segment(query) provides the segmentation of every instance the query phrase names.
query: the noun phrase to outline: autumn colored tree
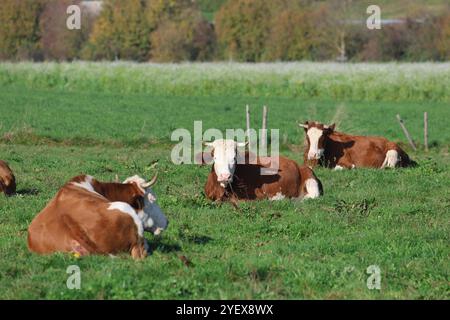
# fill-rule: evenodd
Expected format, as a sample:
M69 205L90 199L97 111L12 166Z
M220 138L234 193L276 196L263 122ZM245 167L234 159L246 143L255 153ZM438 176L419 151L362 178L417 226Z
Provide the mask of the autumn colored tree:
M72 60L80 57L80 52L88 37L90 31L93 18L87 13L82 10L81 17L81 29L69 30L66 26L66 21L68 16L66 10L71 5L80 5L80 0L75 1L71 0L45 0L45 6L40 18L40 26L41 34L40 45L42 49L43 55L46 60Z
M39 41L40 37L39 17L43 9L43 5L42 1L36 0L2 0L0 11L0 58L14 60L31 59L38 60L42 58Z
M312 10L304 8L290 8L284 10L275 16L272 22L272 26L266 44L266 53L263 58L268 61L279 60L283 61L306 60L310 60L314 59L313 54L318 34L314 27L314 17Z
M267 41L272 24L272 19L276 13L278 13L285 2L281 0L266 1L252 0L229 0L216 14L215 21L217 36L223 57L229 59L243 61L260 61L265 53Z
M151 42L152 46L151 55L152 60L162 62L193 61L198 60L202 61L210 59L213 57L215 42L215 37L214 30L211 24L206 21L198 10L190 9L186 9L171 19L166 18L160 22L157 28L151 35Z
M84 51L83 55L85 58L100 59L118 59L144 61L147 60L149 51L149 29L145 15L146 1L142 0L129 0L125 1L117 0L104 0L101 12L95 23L87 46Z

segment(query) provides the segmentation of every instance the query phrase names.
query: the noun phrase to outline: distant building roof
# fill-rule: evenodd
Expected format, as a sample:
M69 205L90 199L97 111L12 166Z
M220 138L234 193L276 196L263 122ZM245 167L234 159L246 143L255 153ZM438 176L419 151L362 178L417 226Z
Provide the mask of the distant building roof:
M90 13L97 15L100 13L103 1L98 1L94 0L92 1L81 1L81 6L85 9Z

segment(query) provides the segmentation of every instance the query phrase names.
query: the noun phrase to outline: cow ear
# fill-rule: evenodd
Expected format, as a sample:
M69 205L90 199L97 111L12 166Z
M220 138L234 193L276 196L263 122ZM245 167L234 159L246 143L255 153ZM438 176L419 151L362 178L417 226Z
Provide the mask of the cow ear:
M237 143L237 147L246 147L249 143L249 141L245 141L247 142L239 142Z
M203 141L203 145L206 146L211 147L215 146L213 144L213 142L207 142Z
M333 131L335 130L335 123L334 123L330 125L325 129L327 129L332 132Z
M205 152L203 152L195 155L195 163L198 164L203 165L212 164L213 162L213 152L209 153Z
M306 130L307 130L309 126L308 127L308 122L307 120L304 124L300 123L298 123L299 127L301 127L305 129Z

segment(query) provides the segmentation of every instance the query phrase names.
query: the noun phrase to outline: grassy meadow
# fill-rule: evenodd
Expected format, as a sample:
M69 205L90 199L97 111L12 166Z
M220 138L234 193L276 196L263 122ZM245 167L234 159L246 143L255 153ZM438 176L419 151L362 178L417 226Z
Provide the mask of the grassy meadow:
M0 158L9 162L18 179L18 195L10 198L0 197L0 299L361 299L449 299L450 209L450 129L450 64L364 64L348 65L303 63L271 64L195 64L163 65L122 63L0 64ZM170 159L172 130L179 128L193 129L193 121L203 120L203 128L244 128L246 103L250 105L253 127L260 128L262 104L269 107L268 128L280 128L281 154L302 162L303 132L295 123L309 119L337 123L339 130L366 135L381 135L400 143L419 164L417 168L389 170L353 170L337 172L319 168L314 170L324 185L325 196L312 201L240 202L238 211L228 204L211 203L203 196L203 186L210 169L204 166L173 164ZM159 171L159 180L154 189L160 205L170 220L169 229L161 237L147 236L153 253L138 263L125 254L115 258L93 256L77 259L67 254L40 256L29 253L26 246L27 226L67 180L81 173L91 174L101 180L112 180L117 173L122 179L135 174L149 177ZM66 267L74 264L81 268L81 290L68 290ZM381 290L368 290L366 268L377 264L381 271ZM419 147L416 153L410 149L395 118L397 112L401 115ZM429 112L430 152L423 151L423 111ZM189 266L183 263L182 256L192 262Z

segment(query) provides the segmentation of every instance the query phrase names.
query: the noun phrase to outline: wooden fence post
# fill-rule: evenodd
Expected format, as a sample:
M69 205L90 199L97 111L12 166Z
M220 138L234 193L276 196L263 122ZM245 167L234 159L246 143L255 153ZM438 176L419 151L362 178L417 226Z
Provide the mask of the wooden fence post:
M247 103L246 108L246 135L247 141L250 141L250 119L249 106Z
M396 116L399 123L409 143L415 152L417 149L404 123L399 114L396 115Z
M262 129L261 138L261 146L264 150L266 148L267 142L267 106L264 106L263 109Z
M428 113L426 112L424 112L424 141L425 151L428 152Z

